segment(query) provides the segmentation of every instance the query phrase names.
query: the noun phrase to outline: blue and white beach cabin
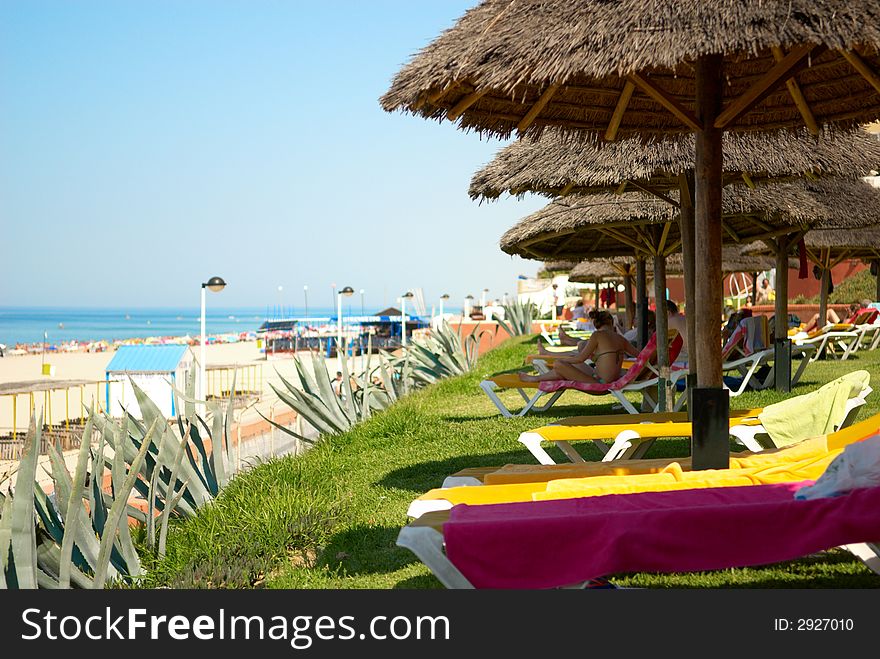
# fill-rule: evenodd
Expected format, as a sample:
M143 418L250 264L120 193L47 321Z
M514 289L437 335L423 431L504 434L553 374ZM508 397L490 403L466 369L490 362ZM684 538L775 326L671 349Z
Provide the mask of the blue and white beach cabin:
M174 417L177 413L171 384L182 391L185 385L186 372L195 366L195 358L187 345L124 345L119 347L106 368L106 408L112 417L122 416L124 408L137 415L140 411L129 377L151 398L165 416L169 418Z

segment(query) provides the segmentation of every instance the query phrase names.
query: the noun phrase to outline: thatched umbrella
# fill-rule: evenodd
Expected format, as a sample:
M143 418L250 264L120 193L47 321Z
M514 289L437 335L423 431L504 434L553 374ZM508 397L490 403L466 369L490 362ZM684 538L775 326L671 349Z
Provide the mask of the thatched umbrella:
M635 139L604 145L575 143L558 129L547 129L539 139L518 141L501 150L495 159L473 176L470 188L472 198L493 199L505 192L515 195L530 192L552 196L564 196L639 189L675 205L667 192L679 189L680 176L692 175L694 164L693 138L657 141L647 144ZM782 181L806 175L811 178L831 175L856 178L880 164L880 140L861 129L835 134L825 130L819 140L805 130L781 135L731 134L725 136L724 183L740 182L754 188L757 183ZM689 309L694 310L693 234L689 226L682 226L682 250L685 256L686 301ZM688 315L689 337L695 334L695 313ZM778 386L787 392L790 382L780 376ZM789 375L782 368L776 375Z
M639 255L655 257L655 299L663 300L665 288L665 257L677 250L682 240L675 206L637 192L620 195L606 194L560 198L522 220L502 236L499 246L507 253L538 259ZM739 244L762 240L779 250L789 245L789 236L802 237L809 228L840 227L858 228L875 224L880 203L880 191L860 180L824 179L816 182L800 181L751 189L744 187L728 187L724 193L722 222L725 242ZM776 313L787 317L787 298L776 294ZM666 330L664 314L657 314L657 332L661 337ZM781 273L787 268L787 254L783 252ZM669 364L658 353L658 364ZM695 360L691 352L689 361Z
M675 133L695 133L695 186L682 182L682 211L689 217L694 212L697 262L696 299L699 403L694 421L694 468L726 466L729 458L726 418L730 402L722 387L720 338L721 282L722 133L732 131L771 131L804 125L817 135L821 124L849 126L880 118L880 3L845 0L766 0L762 2L677 0L518 0L484 0L423 50L399 72L381 102L386 111L401 109L430 118L460 120L461 127L506 137L513 133L537 135L550 124L576 134L613 141L619 136L665 136Z
M868 263L880 260L880 227L876 226L855 231L823 230L808 231L804 239L807 258L819 268L821 275L819 313L820 325L826 317L830 282L830 272L833 267L848 259L859 259ZM746 253L759 254L768 250L767 246L755 245L746 249ZM880 204L875 209L875 223L880 223ZM877 298L880 299L880 273L878 271ZM849 204L845 204L845 200L841 200L841 205L849 209Z

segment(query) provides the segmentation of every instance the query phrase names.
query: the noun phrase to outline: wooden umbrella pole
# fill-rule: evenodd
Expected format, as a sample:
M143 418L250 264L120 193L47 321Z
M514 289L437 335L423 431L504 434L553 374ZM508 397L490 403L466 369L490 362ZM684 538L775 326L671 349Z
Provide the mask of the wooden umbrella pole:
M694 173L692 169L680 175L680 231L681 235L685 292L685 311L688 340L688 359L689 373L695 375L697 361L696 346L692 338L696 336L695 270L695 262L694 223L695 219L694 204Z
M753 306L756 305L757 301L758 276L758 272L752 272L752 284L753 284L751 296L751 302Z
M657 363L659 371L658 392L658 411L671 411L671 402L667 386L670 372L668 332L668 319L666 307L666 285L665 258L659 255L655 255L653 272L654 280L654 291L656 303L656 309Z
M816 328L820 328L827 324L827 316L828 300L830 285L830 269L824 258L821 266L821 280L819 306L819 314Z
M637 336L637 342L640 349L644 347L647 342L647 317L646 266L644 257L637 257L636 262L636 290L637 300L636 304L637 322L638 331Z
M876 278L876 288L875 301L880 302L880 258L874 261L877 273Z
M775 302L774 355L775 389L781 392L791 392L791 358L790 343L788 336L788 254L790 244L788 235L780 235L775 241L776 271Z
M631 275L628 274L624 276L624 290L626 314L626 330L632 329L635 318L635 315L633 305L633 294L632 287L633 283Z
M689 343L699 356L697 363L698 386L692 393L692 468L696 470L729 467L729 394L723 387L721 363L722 259L721 247L722 237L721 206L723 157L722 146L722 131L714 126L722 96L723 59L720 54L700 56L696 62L696 114L701 127L696 134L695 201L695 291L696 334Z

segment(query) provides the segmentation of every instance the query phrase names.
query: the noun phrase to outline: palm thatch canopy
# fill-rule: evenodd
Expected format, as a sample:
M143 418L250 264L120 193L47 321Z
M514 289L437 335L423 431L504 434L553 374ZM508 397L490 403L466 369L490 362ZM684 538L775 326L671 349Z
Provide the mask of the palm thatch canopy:
M502 149L492 161L473 176L469 191L471 198L495 199L505 192L515 195L532 192L553 197L572 194L588 194L649 186L662 192L680 188L679 175L694 169L694 136L645 143L631 138L612 144L598 145L573 142L556 129L549 129L537 140L520 140ZM880 167L880 138L861 129L849 132L825 132L818 138L805 131L775 135L730 133L724 136L724 183L738 182L752 185L770 179L777 181L808 175L831 175L856 178Z
M580 283L592 283L597 280L618 280L636 276L636 268L635 259L630 257L610 257L590 259L582 261L572 268L569 274L569 281ZM677 276L683 275L683 263L680 255L669 255L666 261L666 274ZM646 259L646 273L649 279L653 270L653 259Z
M503 251L535 259L577 259L640 254L665 256L678 250L681 240L675 207L656 198L636 193L622 195L602 194L586 197L558 199L520 221L502 236L500 244ZM809 228L858 228L880 223L880 190L860 180L824 179L816 182L800 181L751 189L743 187L726 188L723 200L724 242L741 244L786 233L804 232Z
M805 125L816 133L819 125L830 123L848 126L880 118L880 3L848 0L765 0L756 3L739 0L577 0L484 0L417 54L394 78L390 89L379 101L387 111L402 110L429 118L459 120L461 127L507 137L513 133L538 134L549 125L614 141L619 136L692 132L701 128L695 112L696 82L695 61L703 55L723 54L722 112L715 120L715 127L727 131L771 130Z

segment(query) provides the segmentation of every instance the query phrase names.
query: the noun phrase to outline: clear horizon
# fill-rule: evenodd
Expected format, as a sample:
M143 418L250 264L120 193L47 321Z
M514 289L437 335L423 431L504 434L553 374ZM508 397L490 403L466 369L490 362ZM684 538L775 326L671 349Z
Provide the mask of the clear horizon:
M0 92L4 97L0 126L0 209L7 251L0 272L7 285L0 296L1 306L163 308L199 305L200 283L216 273L230 284L211 304L235 307L301 306L304 284L329 307L332 283L365 290L365 305L380 306L411 288L422 288L428 307L446 292L455 301L488 288L490 298L516 294L516 275L534 273L540 265L502 254L497 239L518 220L548 203L544 198L506 199L480 206L466 195L470 179L505 143L464 133L452 125L383 111L377 102L400 67L435 35L450 25L477 0L451 0L439 3L381 0L371 3L337 0L316 6L277 1L139 2L8 0L0 6Z

